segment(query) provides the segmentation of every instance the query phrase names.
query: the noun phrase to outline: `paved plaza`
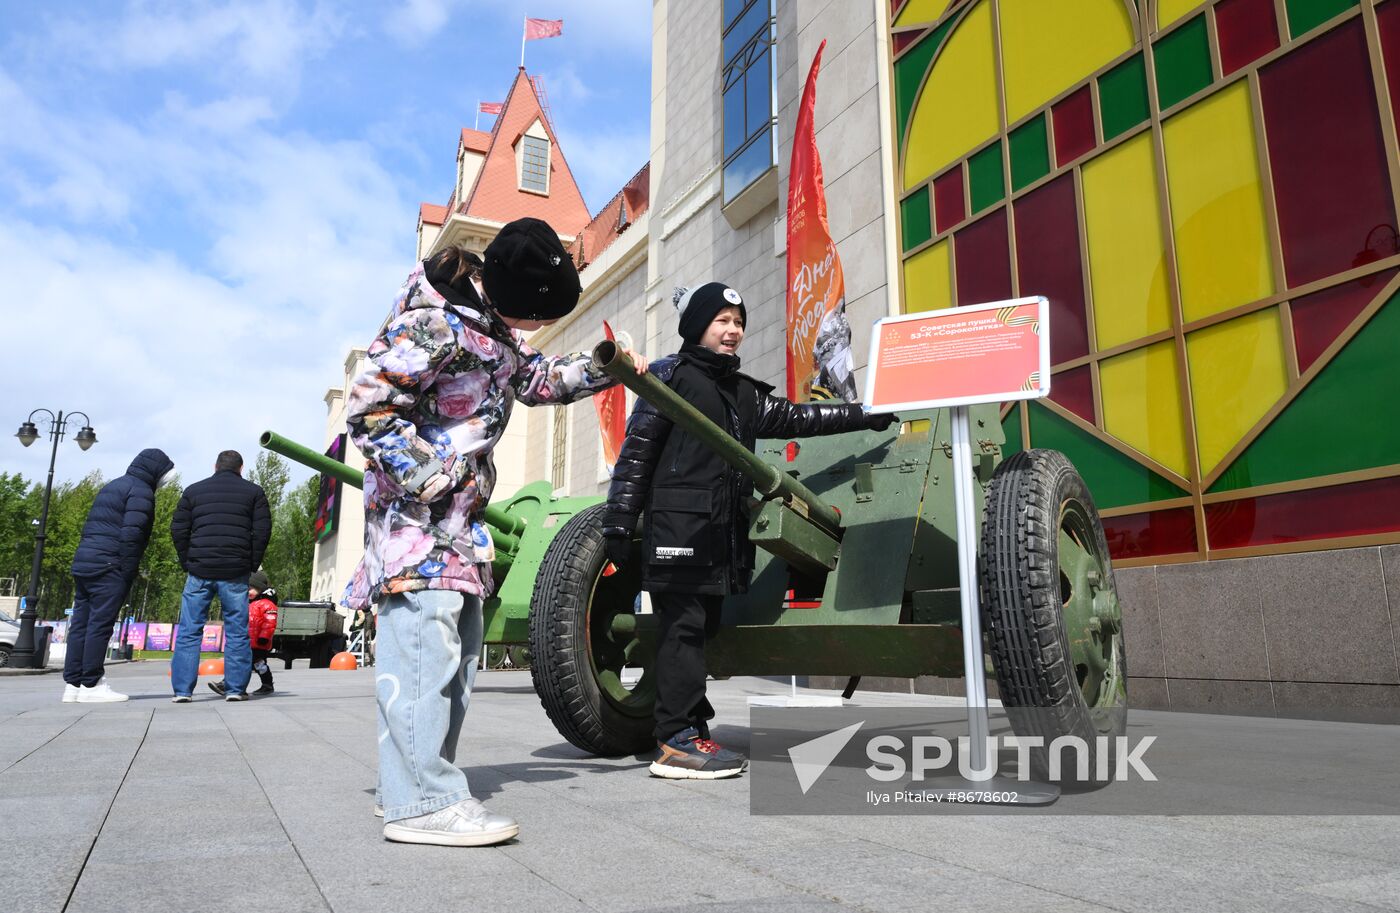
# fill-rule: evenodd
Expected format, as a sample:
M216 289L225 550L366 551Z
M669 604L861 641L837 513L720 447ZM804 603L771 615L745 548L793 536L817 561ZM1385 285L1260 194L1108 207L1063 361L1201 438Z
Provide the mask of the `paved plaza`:
M559 738L538 704L527 671L486 672L479 677L459 758L467 765L475 794L522 823L520 838L497 849L453 849L387 844L371 811L376 764L372 671L277 670L278 694L239 705L218 701L207 691L192 705L170 705L165 663L114 665L109 678L133 700L112 705L61 704L59 676L0 676L0 910L10 913L225 910L298 911L738 911L938 910L1041 911L1400 911L1400 817L904 816L762 817L749 815L749 777L712 783L648 778L644 758L587 758ZM782 693L784 684L762 679L736 679L711 684L720 722L716 737L741 749L747 746L748 695ZM870 693L854 699L869 706L948 699Z

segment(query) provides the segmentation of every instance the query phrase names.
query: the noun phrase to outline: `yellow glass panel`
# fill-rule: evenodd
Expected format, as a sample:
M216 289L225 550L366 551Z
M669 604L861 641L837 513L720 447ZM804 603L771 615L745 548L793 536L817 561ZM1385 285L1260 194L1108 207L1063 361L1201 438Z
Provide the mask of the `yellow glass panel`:
M1097 348L1109 348L1170 327L1171 318L1153 153L1149 134L1144 133L1086 164L1083 169L1084 199Z
M933 22L940 18L949 5L948 0L908 0L891 24L895 28Z
M1157 24L1159 29L1167 27L1181 18L1187 13L1201 6L1203 0L1157 0Z
M1072 4L1049 2L1045 0L1000 0L1001 43L1008 121L1014 122L1132 48L1135 43L1131 18L1123 0L1077 0Z
M904 313L913 313L950 307L952 303L949 241L943 240L919 252L904 262Z
M1281 322L1277 308L1270 308L1197 331L1187 335L1187 352L1199 456L1203 472L1211 471L1285 392L1287 385Z
M982 0L954 30L936 61L923 90L915 104L908 133L904 173L904 190L910 189L935 172L991 137L999 128L998 100L994 64L991 3Z
M1102 361L1100 373L1105 429L1114 436L1183 476L1189 476L1175 344L1169 340Z
M1274 287L1249 88L1245 80L1199 102L1164 123L1164 141L1183 313L1188 322L1272 295Z

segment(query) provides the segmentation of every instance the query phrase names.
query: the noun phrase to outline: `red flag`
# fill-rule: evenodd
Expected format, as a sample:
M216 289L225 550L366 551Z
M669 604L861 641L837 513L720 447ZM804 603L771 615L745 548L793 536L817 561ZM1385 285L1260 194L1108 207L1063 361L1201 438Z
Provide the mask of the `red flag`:
M625 436L626 412L626 400L625 387L618 384L595 395L593 399L598 415L603 444L605 461L610 471L616 462ZM614 340L614 334L608 323L604 320L603 325L606 340Z
M790 166L787 214L787 276L786 309L788 332L786 359L788 397L796 403L810 399L814 385L846 400L854 400L856 392L851 371L850 332L844 316L844 279L840 258L830 235L823 184L823 175L814 132L815 88L824 44L823 40L813 59L798 112Z
M503 109L503 102L479 102L479 113L485 113L493 115L499 115Z
M561 36L563 19L555 20L529 18L525 19L525 40L534 40Z

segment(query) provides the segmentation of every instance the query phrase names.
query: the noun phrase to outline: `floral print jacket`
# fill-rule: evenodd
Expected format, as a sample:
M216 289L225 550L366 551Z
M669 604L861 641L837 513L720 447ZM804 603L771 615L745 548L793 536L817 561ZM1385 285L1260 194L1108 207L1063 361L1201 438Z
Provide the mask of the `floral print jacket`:
M401 288L388 321L368 350L369 366L353 380L347 403L348 432L367 460L363 491L365 510L365 554L347 588L342 602L355 610L392 593L442 588L484 597L493 591L490 562L495 555L488 532L479 518L493 491L496 475L491 452L507 425L515 399L528 405L568 403L613 385L615 380L593 367L587 352L550 358L530 348L518 332L496 329L478 310L445 300L424 277L421 263ZM428 504L417 497L429 478L440 472L450 476L455 484Z

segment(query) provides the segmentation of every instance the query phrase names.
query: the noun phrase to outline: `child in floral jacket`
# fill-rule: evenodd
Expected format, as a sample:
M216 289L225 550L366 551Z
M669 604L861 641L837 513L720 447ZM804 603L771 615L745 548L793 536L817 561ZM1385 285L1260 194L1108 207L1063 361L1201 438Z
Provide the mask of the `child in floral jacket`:
M514 820L488 812L472 795L454 757L482 643L482 599L492 592L490 536L480 519L497 480L491 452L506 427L515 400L531 405L568 403L611 386L616 381L593 367L588 353L548 357L527 346L520 333L551 324L574 309L580 292L578 274L554 231L543 221L523 218L504 227L485 252L485 263L463 249L448 247L410 273L383 328L368 350L368 366L353 382L347 405L348 432L365 456L365 555L347 589L345 604L354 610L376 602L380 626L377 640L381 802L386 840L443 845L486 845L507 841L519 831ZM633 352L641 372L647 363Z

